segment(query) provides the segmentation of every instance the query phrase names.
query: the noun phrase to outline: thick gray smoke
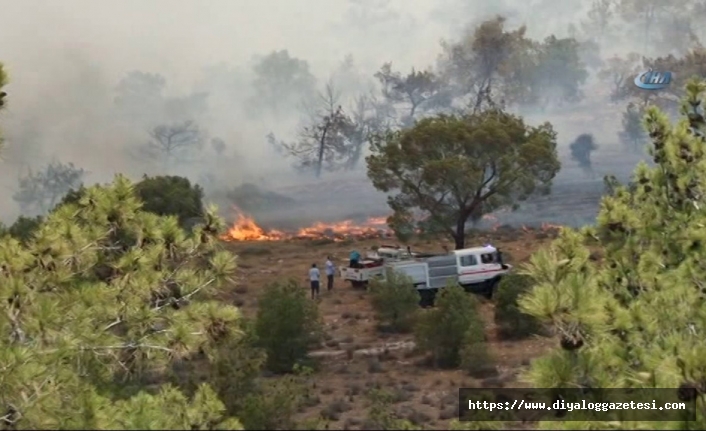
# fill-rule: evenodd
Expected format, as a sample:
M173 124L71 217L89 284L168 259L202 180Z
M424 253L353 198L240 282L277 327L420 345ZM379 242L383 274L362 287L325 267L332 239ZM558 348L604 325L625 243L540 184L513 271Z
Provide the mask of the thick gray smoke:
M319 91L333 76L344 104L377 87L373 75L385 62L392 62L395 70L423 69L434 65L441 50L439 41L458 38L466 26L503 13L511 27L527 25L529 37L540 40L552 33L563 38L580 28L591 2L572 0L300 0L211 0L205 3L188 0L115 1L65 0L61 2L0 0L0 60L6 65L12 82L7 88L10 105L0 120L8 141L0 176L0 200L3 220L10 221L20 212L12 197L19 176L29 168L39 169L51 161L71 162L89 171L85 183L105 182L120 171L136 179L146 174L179 174L203 184L217 197L246 181L311 200L311 205L268 216L318 219L345 216L361 212L386 214L385 197L373 192L361 170L344 175L326 174L320 181L293 171L290 161L275 153L265 137L272 132L281 140L294 137L304 111L296 95L311 92L310 88L292 88L273 95L279 104L277 111L261 109L253 68L258 59L280 49L307 63ZM531 123L550 121L558 129L564 167L557 181L559 193L567 187L584 187L594 195L604 174L626 175L637 159L623 154L616 137L620 125L616 109L606 105L605 92L592 74L586 86L587 100L572 109L547 106L522 112ZM594 177L590 178L570 159L568 145L581 133L592 133L601 148L593 157ZM164 135L177 128L183 138L199 140L198 151L164 150ZM640 49L640 37L603 42L602 57ZM564 218L567 209L559 208L554 220Z

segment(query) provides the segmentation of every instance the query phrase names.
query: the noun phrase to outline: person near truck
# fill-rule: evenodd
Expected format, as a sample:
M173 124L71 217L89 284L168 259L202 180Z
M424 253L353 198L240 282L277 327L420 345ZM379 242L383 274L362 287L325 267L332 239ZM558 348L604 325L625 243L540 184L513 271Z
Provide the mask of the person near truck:
M327 290L330 291L332 290L334 281L335 267L332 261L332 257L328 255L326 263L327 285Z
M309 271L309 275L312 300L318 297L320 289L320 272L317 267L316 263L313 263Z
M360 253L356 250L353 250L350 254L350 267L353 268L358 268L359 266L359 262L361 257Z

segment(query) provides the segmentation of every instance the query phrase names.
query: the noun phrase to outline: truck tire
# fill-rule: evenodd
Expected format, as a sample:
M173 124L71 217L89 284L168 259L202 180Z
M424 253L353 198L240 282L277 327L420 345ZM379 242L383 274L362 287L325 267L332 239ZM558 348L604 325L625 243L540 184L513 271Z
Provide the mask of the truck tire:
M436 289L423 289L418 291L420 298L419 305L423 308L433 307L434 305L436 293Z

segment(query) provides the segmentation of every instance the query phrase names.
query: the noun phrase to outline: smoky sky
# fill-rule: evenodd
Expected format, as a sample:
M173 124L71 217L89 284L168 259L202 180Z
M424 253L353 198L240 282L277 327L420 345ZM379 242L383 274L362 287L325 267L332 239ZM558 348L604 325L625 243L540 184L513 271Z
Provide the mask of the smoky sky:
M300 117L296 111L281 119L249 116L246 101L251 95L253 61L275 50L287 49L291 56L307 60L320 88L347 55L353 55L357 72L367 86L382 63L391 62L396 70L422 69L434 65L440 50L440 40L457 38L466 26L503 13L511 26L527 24L529 36L540 40L552 33L567 37L569 24L584 15L590 2L573 0L256 0L132 0L110 1L82 0L0 0L0 58L10 73L9 106L0 119L7 142L0 179L0 200L3 220L18 215L11 197L19 174L53 160L76 163L90 172L87 182L104 182L120 171L135 178L145 173L159 173L157 168L145 165L128 150L147 140L146 128L114 119L115 86L128 72L137 71L161 74L166 80L165 96L181 97L200 91L208 93L208 110L197 119L200 126L226 143L228 156L185 168L183 174L196 180L205 172L217 172L223 187L233 187L244 181L263 181L288 169L289 162L275 158L264 143L268 132L284 137L293 135ZM588 127L582 119L563 120L551 112L528 113L528 118L554 122L567 144ZM611 43L611 52L628 51L629 41L624 44Z

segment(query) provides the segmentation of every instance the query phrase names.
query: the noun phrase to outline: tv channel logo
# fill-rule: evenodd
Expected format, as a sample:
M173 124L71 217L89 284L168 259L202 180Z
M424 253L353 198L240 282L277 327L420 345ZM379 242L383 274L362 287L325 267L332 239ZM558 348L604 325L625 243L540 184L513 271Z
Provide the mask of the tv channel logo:
M635 77L634 82L637 87L647 90L657 90L665 88L672 82L672 72L660 72L650 69L639 74Z

